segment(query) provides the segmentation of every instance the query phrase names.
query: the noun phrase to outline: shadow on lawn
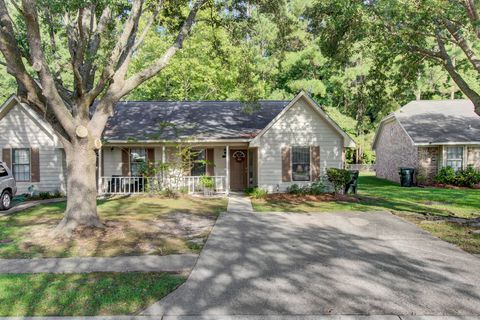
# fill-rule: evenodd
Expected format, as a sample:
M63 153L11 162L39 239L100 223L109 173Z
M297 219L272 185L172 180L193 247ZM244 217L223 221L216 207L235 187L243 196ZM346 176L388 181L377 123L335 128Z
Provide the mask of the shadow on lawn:
M261 315L266 314L298 315L305 314L403 314L451 314L480 315L480 279L478 274L470 271L480 268L480 260L441 241L432 238L411 225L386 214L361 215L357 214L337 215L333 214L317 215L271 214L227 214L220 218L194 270L185 284L163 300L146 310L146 314L206 315L211 314ZM352 227L351 221L359 225Z
M186 279L182 276L162 273L94 273L90 274L74 274L0 275L0 282L3 286L0 302L0 316L50 316L117 314L132 314L175 289Z
M210 201L188 197L174 200L152 197L130 197L128 198L98 201L99 214L102 222L106 224L106 229L79 228L72 238L58 239L52 237L52 232L62 218L66 203L51 204L33 208L10 216L0 217L0 240L7 239L9 243L0 244L0 258L56 257L83 256L108 256L154 254L164 255L173 253L198 252L198 248L201 238L205 239L208 233L190 231L189 224L199 221L208 228L208 224L212 225L220 212L225 210L226 206L218 201Z

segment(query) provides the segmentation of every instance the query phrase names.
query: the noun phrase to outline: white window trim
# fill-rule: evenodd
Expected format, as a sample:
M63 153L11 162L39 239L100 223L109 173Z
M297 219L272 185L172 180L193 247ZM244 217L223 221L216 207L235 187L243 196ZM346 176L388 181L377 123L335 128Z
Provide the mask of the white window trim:
M11 156L10 154L11 160L11 172L13 177L15 177L15 173L14 166L15 168L14 158L15 160L14 154L15 150L28 150L29 154L29 179L27 180L15 180L18 182L31 182L32 180L32 155L31 148L19 147L17 148L11 148Z
M461 159L462 163L461 168L464 169L466 169L467 158L467 149L465 145L450 145L446 146L443 146L443 156L444 154L443 165L444 167L448 167L447 166L448 161L460 161ZM448 148L458 148L461 147L462 149L462 158L457 158L449 159L448 156Z

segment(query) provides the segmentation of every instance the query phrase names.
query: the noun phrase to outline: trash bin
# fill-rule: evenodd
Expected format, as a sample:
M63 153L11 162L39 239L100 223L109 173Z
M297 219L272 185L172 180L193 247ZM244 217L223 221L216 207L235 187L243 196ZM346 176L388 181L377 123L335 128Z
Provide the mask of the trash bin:
M415 168L409 168L403 167L399 169L400 179L400 183L402 187L410 187L414 186L413 180Z

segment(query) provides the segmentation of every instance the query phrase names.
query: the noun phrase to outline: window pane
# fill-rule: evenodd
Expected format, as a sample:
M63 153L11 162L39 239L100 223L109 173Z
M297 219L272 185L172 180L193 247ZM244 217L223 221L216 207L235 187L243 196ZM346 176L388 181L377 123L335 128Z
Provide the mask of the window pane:
M310 156L309 147L292 147L292 180L297 181L310 181Z
M142 164L146 162L146 149L142 148L132 148L130 154L131 174L132 176L136 176L140 175L140 169L142 165Z
M12 166L13 175L16 181L30 181L30 149L13 149L12 152L13 157Z
M451 167L456 171L457 171L463 167L463 147L456 146L454 147L447 147L447 158L446 165Z
M206 160L205 150L194 150L192 156L192 160L191 158L192 164L191 175L194 176L198 176L205 175L206 173L206 167L204 162L202 161Z

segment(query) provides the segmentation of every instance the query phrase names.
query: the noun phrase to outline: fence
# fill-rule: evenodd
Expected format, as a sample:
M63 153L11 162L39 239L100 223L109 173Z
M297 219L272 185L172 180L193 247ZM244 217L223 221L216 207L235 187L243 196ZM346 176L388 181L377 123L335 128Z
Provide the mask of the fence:
M214 193L227 193L226 176L209 176L214 186L211 188L206 188L204 187L200 176L192 176L170 177L166 178L158 177L138 177L116 176L112 176L110 177L101 177L99 185L99 194L136 194L151 193L157 191L163 190L168 188L173 190L182 191L190 194L203 192Z

